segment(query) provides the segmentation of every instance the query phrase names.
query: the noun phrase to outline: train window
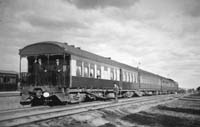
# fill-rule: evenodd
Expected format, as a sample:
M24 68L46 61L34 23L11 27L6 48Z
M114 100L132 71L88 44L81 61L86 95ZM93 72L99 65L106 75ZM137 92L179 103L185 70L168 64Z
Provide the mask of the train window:
M134 84L135 80L134 74L131 74L132 78L132 81Z
M84 67L84 77L89 77L89 68L88 67Z
M81 66L77 66L77 76L82 76L82 67Z
M94 64L90 64L90 77L94 78L95 77L95 73Z
M117 81L121 80L120 79L120 70L119 69L115 70L117 71Z
M123 81L126 81L126 74L127 73L123 72Z
M4 82L5 83L9 83L9 80L10 78L6 76L6 78L5 76L3 80Z
M130 82L134 82L132 80L132 74L130 73L129 72Z
M115 68L114 75L114 80L117 80L117 70Z
M26 57L22 57L21 60L21 72L28 72L28 61Z
M89 77L89 64L86 62L84 62L84 77Z
M100 79L101 77L101 71L99 70L97 70L97 79Z
M94 77L94 69L92 67L90 70L90 77Z
M110 73L110 79L113 80L114 80L114 72L113 68L111 68Z
M16 78L10 78L10 83L16 83Z
M127 72L126 74L126 82L130 81L129 80L129 76Z
M0 77L0 83L3 83L3 77Z
M96 78L99 79L101 78L101 66L97 66Z
M77 64L76 75L80 77L82 76L82 61L78 60L77 59L77 63L75 64Z
M112 70L110 74L110 79L113 80L114 78L114 74Z

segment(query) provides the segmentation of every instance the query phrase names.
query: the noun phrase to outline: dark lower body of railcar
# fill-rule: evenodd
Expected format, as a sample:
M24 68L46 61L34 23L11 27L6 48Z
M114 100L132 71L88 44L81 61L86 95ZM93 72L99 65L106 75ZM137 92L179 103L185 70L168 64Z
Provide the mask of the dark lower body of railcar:
M72 79L72 86L70 87L75 88L85 88L100 89L113 89L113 86L115 82L119 87L121 87L122 90L139 90L139 85L138 83L134 83L124 82L112 80L98 79L91 78L79 77L73 76Z
M101 79L88 78L84 77L80 77L72 76L69 84L63 85L57 86L59 85L51 85L31 86L24 86L23 90L21 91L23 100L21 101L25 101L27 100L25 99L32 95L29 93L34 94L34 89L37 88L41 88L44 93L47 92L51 95L49 96L54 96L58 97L59 100L63 102L75 103L77 102L84 101L89 98L91 100L98 100L96 99L104 100L112 98L115 98L114 89L113 91L114 83L118 85L120 89L119 92L119 97L124 97L141 96L141 93L138 92L141 91L146 94L149 94L149 92L152 92L152 94L157 94L162 91L161 87L157 85L153 85L138 83L133 83L117 81Z
M105 92L105 91L109 94L109 97L113 97L114 96L114 92L113 90L114 84L117 84L119 87L119 91L120 97L129 97L135 94L137 94L139 93L135 91L139 91L139 84L137 83L133 83L117 81L113 80L97 79L91 78L79 77L73 76L72 79L72 83L71 88L74 89L81 89L90 90L90 92L99 93ZM108 97L107 95L105 95L103 96Z
M1 92L5 91L3 92L10 91L17 91L18 89L18 75L16 74L10 74L4 73L0 73L0 92Z
M0 92L13 91L17 91L18 89L17 82L15 83L0 83Z

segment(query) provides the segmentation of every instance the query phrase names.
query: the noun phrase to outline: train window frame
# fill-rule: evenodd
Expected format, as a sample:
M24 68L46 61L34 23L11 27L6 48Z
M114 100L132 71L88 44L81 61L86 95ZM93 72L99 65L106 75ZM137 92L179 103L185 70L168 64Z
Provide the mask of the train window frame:
M15 77L11 77L10 79L10 83L12 83L12 84L16 82L16 78Z
M84 77L89 77L89 67L88 66L84 66Z
M123 72L123 81L126 82L126 72Z
M95 75L93 74L95 74L94 69L95 68L90 68L90 77L93 78L94 78Z
M90 63L89 66L89 77L91 78L95 78L95 65L92 63Z
M110 73L110 80L114 80L114 72L112 70Z
M117 80L117 71L118 70L114 69L114 80Z
M10 78L11 77L6 76L5 75L3 79L4 83L9 84Z
M77 60L76 65L76 76L79 77L83 77L83 72L82 61L81 60Z
M126 74L126 82L129 82L129 77L127 71Z
M1 75L0 79L0 83L4 83L4 79Z
M97 79L101 79L101 66L97 65L96 72L96 77Z
M133 82L132 79L132 75L133 74L129 73L130 82L132 83Z
M112 67L110 70L110 80L114 80L114 69Z
M82 77L82 66L78 65L77 64L76 70L76 74L78 77Z
M99 69L97 69L97 79L100 79L101 77L101 70Z
M135 77L134 73L131 74L132 78L132 82L135 83Z
M83 62L83 76L86 77L90 77L89 70L89 64L87 62Z

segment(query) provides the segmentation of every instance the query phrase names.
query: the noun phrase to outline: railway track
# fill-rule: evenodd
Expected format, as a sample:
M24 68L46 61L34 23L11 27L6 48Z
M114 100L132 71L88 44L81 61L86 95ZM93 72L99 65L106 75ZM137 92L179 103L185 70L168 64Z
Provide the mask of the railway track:
M142 105L152 103L168 101L182 97L182 95L160 95L156 96L152 96L136 98L122 99L120 99L118 103L113 103L113 101L103 102L92 102L84 103L73 105L60 106L50 107L40 107L21 109L12 110L8 111L0 112L0 126L6 127L15 126L31 123L32 122L41 121L58 117L65 116L69 115L76 114L93 110L95 110L113 107L127 105L133 104L136 105Z

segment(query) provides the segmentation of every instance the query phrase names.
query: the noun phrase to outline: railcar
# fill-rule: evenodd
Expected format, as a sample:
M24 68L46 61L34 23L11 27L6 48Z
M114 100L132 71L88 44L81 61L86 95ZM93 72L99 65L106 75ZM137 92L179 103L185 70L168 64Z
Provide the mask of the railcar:
M17 91L17 86L18 88L17 84L18 80L18 73L14 71L0 70L0 90L1 92L5 91L3 92L10 91Z
M29 93L34 93L34 89L39 88L50 95L54 95L58 97L61 101L65 101L69 102L74 100L78 98L82 102L88 94L101 99L107 98L111 98L114 96L113 91L113 84L118 84L120 91L118 96L125 97L130 97L136 94L139 95L138 91L145 93L151 92L154 93L170 92L174 92L177 84L172 79L168 79L158 75L133 67L127 65L110 59L110 58L100 56L83 50L78 47L65 43L49 41L31 44L19 50L20 60L20 65L21 93L22 97L21 101L26 101L27 96L28 97L32 95Z

